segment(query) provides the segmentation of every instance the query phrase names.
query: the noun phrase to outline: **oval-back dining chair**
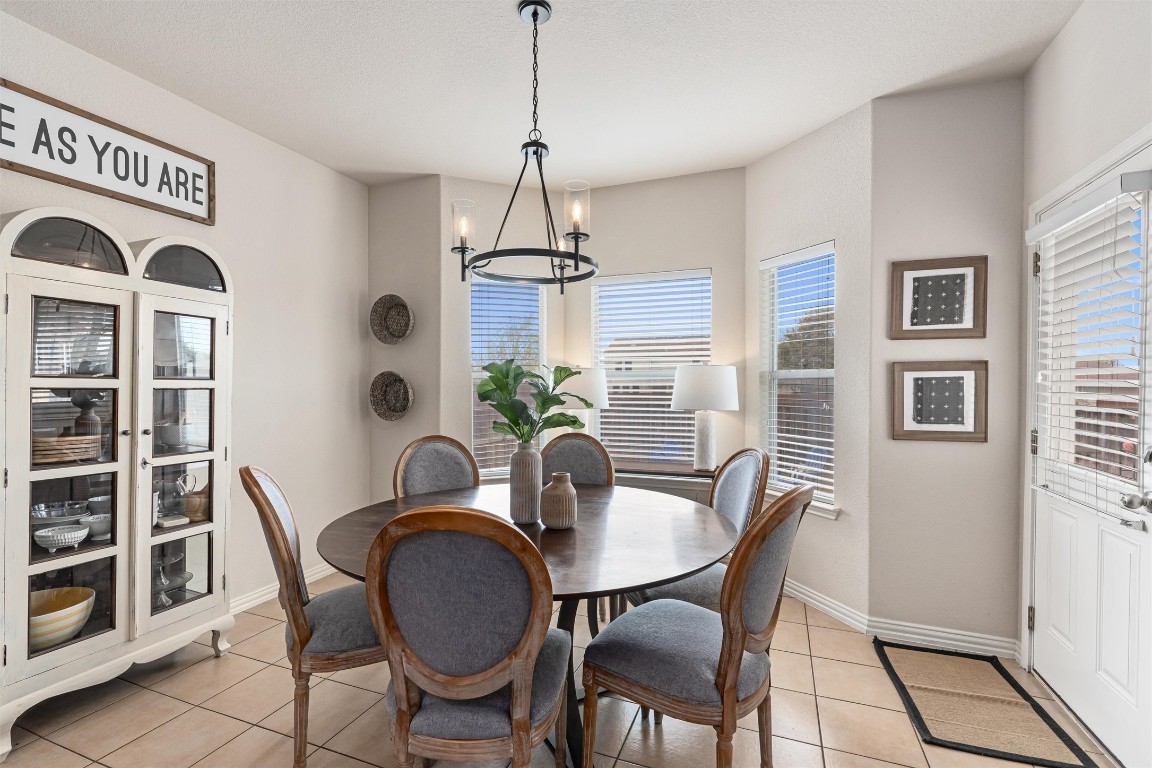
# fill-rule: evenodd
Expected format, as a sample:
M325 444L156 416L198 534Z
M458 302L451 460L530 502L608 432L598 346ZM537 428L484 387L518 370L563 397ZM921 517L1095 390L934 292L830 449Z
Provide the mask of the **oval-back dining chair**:
M541 451L542 476L545 483L550 482L553 474L557 472L569 472L571 483L614 486L615 474L612 459L603 444L596 438L586 433L573 432L561 435L549 441ZM601 622L606 621L610 614L613 619L623 608L623 595L613 595L611 612L606 609L607 598L588 598L587 609L590 633L594 636L600 630L595 620L597 611Z
M708 504L731 521L739 532L743 532L763 505L769 465L768 454L759 448L746 448L735 453L720 467L715 476ZM727 567L719 563L701 572L676 582L627 594L628 601L636 606L659 599L676 599L719 611L721 590Z
M281 487L265 470L254 466L244 466L239 470L243 485L258 513L280 585L279 600L287 619L285 633L288 657L295 682L294 705L294 768L306 766L309 683L310 674L337 671L387 661L387 651L381 642L369 615L365 587L357 582L310 598L301 565L299 535L292 509Z
M753 520L738 542L723 581L719 613L677 600L654 600L622 615L587 645L583 662L584 706L584 768L592 768L598 690L602 687L650 708L689 722L713 726L717 733L716 768L732 767L732 742L739 719L757 710L762 768L772 768L770 669L769 649L780 612L782 589L792 548L802 517L812 500L814 487L809 485L788 490Z
M403 513L387 523L374 540L367 561L366 583L372 620L390 647L391 682L386 693L398 768L412 768L414 756L458 761L511 758L514 768L526 768L531 762L531 752L555 725L557 768L565 766L566 691L571 635L562 629L549 629L553 597L551 579L541 554L528 538L508 522L485 512L462 507L434 506Z
M457 440L443 435L430 435L418 439L409 444L400 455L395 468L393 484L396 498L424 493L479 486L480 477L478 465L470 450Z

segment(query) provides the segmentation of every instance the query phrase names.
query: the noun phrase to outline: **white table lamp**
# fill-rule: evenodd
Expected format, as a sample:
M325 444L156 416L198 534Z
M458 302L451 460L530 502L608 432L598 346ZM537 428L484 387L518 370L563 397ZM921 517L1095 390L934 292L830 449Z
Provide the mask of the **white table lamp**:
M681 365L676 368L671 406L673 410L695 410L695 435L694 470L713 471L717 466L715 440L715 411L720 410L732 411L739 410L736 367L724 365Z

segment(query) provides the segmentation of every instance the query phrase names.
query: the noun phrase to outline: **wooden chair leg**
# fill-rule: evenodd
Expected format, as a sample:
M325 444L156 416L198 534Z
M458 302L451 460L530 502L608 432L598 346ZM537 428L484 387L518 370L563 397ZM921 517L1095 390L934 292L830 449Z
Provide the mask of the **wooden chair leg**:
M600 621L603 623L608 620L607 605L607 598L601 597L596 601Z
M310 674L304 673L296 678L294 694L294 768L305 768L307 760L307 735Z
M770 690L757 708L761 758L760 762L761 768L772 768L772 733L771 710L771 693Z
M663 713L658 711L653 712L654 721L654 725L658 726L662 725Z
M646 721L649 715L649 709L647 706L641 705L640 710L640 714L641 720Z
M567 726L567 709L568 705L567 692L567 680L561 692L561 701L559 714L556 721L555 728L555 760L556 768L566 768L567 758L566 750Z
M727 732L721 727L717 727L716 760L716 768L732 768L733 750L733 733Z
M594 676L585 672L584 679L584 688L585 692L584 705L583 738L583 756L581 768L593 768L594 752L597 718L597 710L598 700L597 693L598 685Z

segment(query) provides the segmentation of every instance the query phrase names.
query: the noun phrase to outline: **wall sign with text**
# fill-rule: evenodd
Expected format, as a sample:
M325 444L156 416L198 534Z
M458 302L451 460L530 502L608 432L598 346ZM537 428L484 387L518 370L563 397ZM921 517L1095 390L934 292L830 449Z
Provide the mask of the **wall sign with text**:
M215 175L213 162L6 80L0 78L0 168L16 171L213 226L215 217Z

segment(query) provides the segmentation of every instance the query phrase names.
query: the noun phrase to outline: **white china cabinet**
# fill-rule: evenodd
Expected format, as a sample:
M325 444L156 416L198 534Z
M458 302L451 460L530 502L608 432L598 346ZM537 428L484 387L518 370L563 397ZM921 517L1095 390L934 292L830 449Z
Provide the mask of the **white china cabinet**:
M0 260L4 265L3 367L3 501L0 638L4 649L0 675L0 761L11 751L10 731L17 716L41 700L111 679L134 663L158 659L210 631L217 656L229 647L223 635L235 623L228 611L225 552L228 511L232 285L224 264L209 247L187 238L163 237L130 246L108 225L75 209L41 208L5 216L0 222Z

